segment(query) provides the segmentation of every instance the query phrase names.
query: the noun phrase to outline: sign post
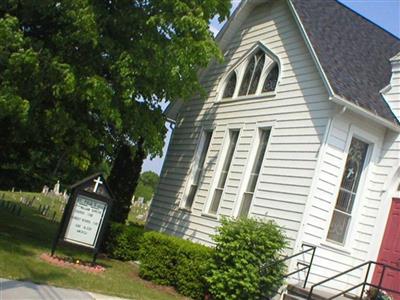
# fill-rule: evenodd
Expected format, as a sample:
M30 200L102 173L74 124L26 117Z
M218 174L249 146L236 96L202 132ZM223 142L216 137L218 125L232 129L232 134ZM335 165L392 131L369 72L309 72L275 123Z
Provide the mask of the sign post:
M112 194L102 174L95 174L71 186L72 192L64 211L61 222L52 246L51 255L52 257L59 243L66 244L71 244L79 248L90 249L93 251L93 265L95 263L99 249L101 245L104 232L107 223L113 200Z

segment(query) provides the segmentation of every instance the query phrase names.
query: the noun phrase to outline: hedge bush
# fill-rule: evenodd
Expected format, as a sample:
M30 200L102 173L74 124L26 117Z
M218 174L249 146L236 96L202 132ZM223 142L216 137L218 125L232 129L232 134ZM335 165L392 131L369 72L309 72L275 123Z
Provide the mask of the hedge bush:
M150 280L158 284L175 286L177 253L178 244L176 240L172 238L169 238L163 234L158 232L148 232L144 234L140 247L139 252L140 265L139 274L143 279Z
M213 252L213 249L179 238L170 236L157 232L146 232L143 237L139 250L140 264L139 275L143 278L159 284L173 286L182 294L190 297L194 299L203 299L206 289L205 275Z
M204 296L207 290L207 283L205 277L208 271L208 268L214 249L194 243L187 242L187 243L182 244L178 251L178 259L176 271L176 288L180 293L193 299L204 299Z
M216 243L216 248L213 259L209 266L210 272L207 277L207 281L209 285L209 291L216 300L222 299L226 300L235 299L262 299L273 296L273 293L276 292L283 283L283 276L285 271L285 267L284 263L275 264L280 258L287 243L285 238L278 226L271 222L262 222L252 219L243 219L233 220L223 219L220 226L217 230L217 234L213 237ZM264 270L262 267L265 263L269 267Z
M109 256L113 258L125 261L134 260L138 260L138 254L139 248L144 232L144 227L142 226L130 224L131 225L126 225L118 223L111 223L108 233L107 237L106 246L106 251Z

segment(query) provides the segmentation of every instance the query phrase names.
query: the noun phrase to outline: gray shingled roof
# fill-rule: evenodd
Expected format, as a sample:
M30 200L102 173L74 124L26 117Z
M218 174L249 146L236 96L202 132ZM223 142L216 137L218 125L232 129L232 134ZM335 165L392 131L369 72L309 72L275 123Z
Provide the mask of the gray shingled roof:
M338 95L375 114L389 121L399 124L390 108L379 92L390 83L391 67L389 60L400 51L400 40L368 20L334 0L291 0L308 36L323 69L334 92Z

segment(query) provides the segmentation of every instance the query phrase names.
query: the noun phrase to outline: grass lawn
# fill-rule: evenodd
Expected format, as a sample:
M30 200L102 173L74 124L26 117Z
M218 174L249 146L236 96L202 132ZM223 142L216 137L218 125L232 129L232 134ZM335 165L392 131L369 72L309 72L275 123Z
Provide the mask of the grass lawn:
M138 268L132 264L104 258L98 259L98 263L106 267L106 272L99 274L91 274L73 269L68 269L54 266L42 261L39 257L43 252L50 252L51 243L56 231L58 224L50 221L38 214L38 210L23 206L21 216L16 216L0 206L0 277L11 279L28 281L62 287L78 289L111 295L133 299L161 299L165 300L172 299L185 299L169 288L158 286L138 278ZM71 249L57 249L57 256L69 256L90 262L91 256ZM6 196L6 200L12 200L11 197ZM20 199L15 197L14 202Z

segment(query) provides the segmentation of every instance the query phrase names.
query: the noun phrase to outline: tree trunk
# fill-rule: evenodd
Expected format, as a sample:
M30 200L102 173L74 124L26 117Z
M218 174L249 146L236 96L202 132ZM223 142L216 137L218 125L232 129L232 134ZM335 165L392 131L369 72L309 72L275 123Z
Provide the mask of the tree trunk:
M110 216L110 220L116 222L124 224L128 216L130 210L131 200L139 180L140 175L145 154L143 148L143 139L140 139L136 145L132 147L123 142L120 146L108 179L109 186L114 195L115 199Z

